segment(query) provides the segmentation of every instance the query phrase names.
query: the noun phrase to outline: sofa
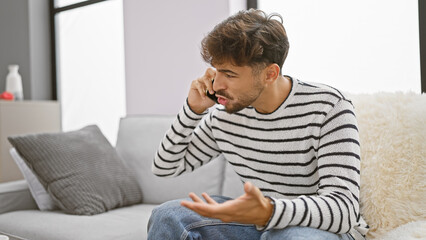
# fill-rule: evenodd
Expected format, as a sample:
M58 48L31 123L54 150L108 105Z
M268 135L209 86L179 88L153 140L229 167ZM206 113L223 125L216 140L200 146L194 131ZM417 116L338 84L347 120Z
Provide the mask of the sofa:
M212 195L221 195L236 197L242 194L242 184L225 159L221 156L194 172L174 178L158 178L151 173L152 160L162 138L174 119L174 116L154 115L125 116L120 121L118 135L115 150L129 168L137 174L138 183L142 192L142 203L113 209L103 213L89 216L70 215L60 210L39 210L26 181L22 180L0 184L0 235L5 235L12 239L32 239L37 240L66 239L114 239L127 240L147 238L147 225L152 209L166 201L178 198L185 198L189 192L201 193L206 192ZM348 94L355 107L360 135L361 149L361 212L370 227L368 239L386 240L407 239L426 239L426 179L426 96L413 93L378 93L374 94Z

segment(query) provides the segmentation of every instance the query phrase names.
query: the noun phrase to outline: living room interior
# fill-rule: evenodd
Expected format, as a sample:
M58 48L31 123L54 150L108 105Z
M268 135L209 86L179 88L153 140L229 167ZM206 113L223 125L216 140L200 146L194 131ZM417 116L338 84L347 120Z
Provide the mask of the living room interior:
M290 51L283 68L283 73L308 82L320 82L336 87L353 98L359 123L365 129L360 140L364 140L365 176L361 175L365 185L365 214L370 216L372 230L367 239L426 239L426 207L424 202L426 179L426 111L424 107L426 87L426 2L421 0L388 0L345 2L337 0L304 0L192 0L184 1L162 0L158 1L136 0L1 0L0 5L0 93L6 92L10 65L18 65L21 78L23 100L0 99L0 220L0 239L2 234L10 239L79 239L106 239L104 234L95 236L89 231L79 235L70 231L79 224L94 225L97 232L105 228L100 218L96 223L85 216L69 218L59 210L57 205L42 211L38 201L27 185L27 179L11 154L12 146L7 137L20 135L76 131L90 125L96 125L121 158L131 158L135 168L149 169L149 163L136 163L139 155L151 161L160 138L185 102L191 81L202 75L209 65L203 62L200 53L200 40L219 22L242 9L258 8L268 13L277 12L281 14L290 42ZM191 188L174 189L172 183L149 176L138 179L144 198L142 210L124 206L126 214L143 210L146 224L152 207L167 200L184 196ZM196 192L206 187L212 192L237 196L241 192L232 184L238 181L222 158L217 164L198 174L201 180ZM55 228L43 227L21 228L16 221L22 221L18 214L28 214L34 218L25 217L29 224L36 219L59 219L71 224L70 229L58 229L59 236L54 234ZM395 192L389 193L385 180L393 181L393 176L402 178ZM135 239L145 227L128 235L116 232L115 239ZM170 193L152 198L152 192L162 188L169 189ZM137 228L136 216L131 216L125 230ZM214 182L220 189L207 182L204 174L213 178L230 177ZM47 210L57 215L37 215ZM411 201L411 207L402 207L404 201ZM192 180L186 179L179 180L184 184ZM392 163L390 168L383 166Z

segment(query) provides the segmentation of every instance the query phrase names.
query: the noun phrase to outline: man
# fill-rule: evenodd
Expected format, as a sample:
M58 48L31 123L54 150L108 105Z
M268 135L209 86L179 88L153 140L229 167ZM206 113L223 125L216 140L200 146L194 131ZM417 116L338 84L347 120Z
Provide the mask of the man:
M201 198L190 192L190 200L167 202L154 210L148 228L148 239L304 239L363 239L368 227L361 218L359 208L360 151L358 131L352 104L338 91L325 85L306 83L282 74L282 67L288 52L289 46L281 15L268 15L258 9L240 12L217 25L202 41L202 57L215 68L209 68L202 77L192 82L186 103L163 140L155 157L152 171L159 176L178 176L202 166L222 153L243 181L245 194L235 199L223 197L212 197L204 193ZM207 92L216 96L219 105L211 110L215 102L206 96Z

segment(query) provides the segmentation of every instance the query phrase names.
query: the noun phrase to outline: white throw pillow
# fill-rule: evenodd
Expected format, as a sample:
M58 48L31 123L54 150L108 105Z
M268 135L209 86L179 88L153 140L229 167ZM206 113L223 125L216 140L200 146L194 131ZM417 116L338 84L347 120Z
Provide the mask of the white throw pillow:
M32 171L27 165L20 155L18 153L15 148L11 148L10 153L27 182L31 193L39 209L43 211L50 210L54 210L58 209L53 200L39 181Z

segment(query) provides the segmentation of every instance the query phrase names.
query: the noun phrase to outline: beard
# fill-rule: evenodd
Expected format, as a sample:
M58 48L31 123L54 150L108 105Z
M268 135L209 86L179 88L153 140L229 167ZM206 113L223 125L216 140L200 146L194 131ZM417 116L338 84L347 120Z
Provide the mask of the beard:
M230 114L235 113L251 105L260 95L263 91L264 90L264 86L260 83L260 79L255 79L255 82L253 87L251 91L247 93L242 93L241 95L234 98L228 95L225 91L220 91L222 90L217 91L217 94L226 97L229 101L227 105L226 103L225 110L226 112Z

